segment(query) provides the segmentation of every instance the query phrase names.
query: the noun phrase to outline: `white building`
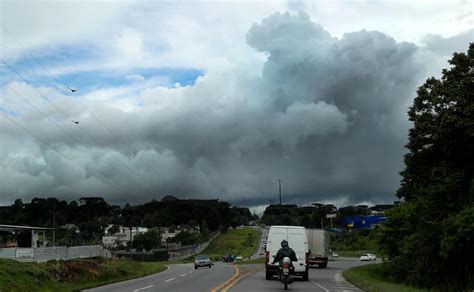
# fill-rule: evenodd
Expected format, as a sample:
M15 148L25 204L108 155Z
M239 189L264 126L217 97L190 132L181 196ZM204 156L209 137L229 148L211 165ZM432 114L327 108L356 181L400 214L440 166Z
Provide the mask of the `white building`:
M120 244L125 245L134 238L137 234L141 234L147 232L149 229L145 227L133 227L131 228L127 227L119 226L119 232L112 234L109 233L109 229L114 225L109 225L105 230L105 236L102 237L102 244L105 246L115 246Z

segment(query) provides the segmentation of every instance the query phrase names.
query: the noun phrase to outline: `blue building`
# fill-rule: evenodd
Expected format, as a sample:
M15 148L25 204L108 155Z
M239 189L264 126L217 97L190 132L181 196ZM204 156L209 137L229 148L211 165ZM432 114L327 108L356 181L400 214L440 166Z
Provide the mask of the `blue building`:
M387 220L387 217L383 215L361 215L359 216L351 216L343 217L341 221L341 226L347 228L353 228L358 229L369 228L371 229L379 225L383 222Z

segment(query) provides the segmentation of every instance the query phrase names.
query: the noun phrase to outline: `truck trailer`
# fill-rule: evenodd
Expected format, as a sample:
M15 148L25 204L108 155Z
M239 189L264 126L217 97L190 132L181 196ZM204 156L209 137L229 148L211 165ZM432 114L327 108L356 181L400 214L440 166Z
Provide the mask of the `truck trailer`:
M330 237L328 232L322 229L311 229L307 228L306 230L307 234L309 251L309 255L308 266L317 266L320 268L326 268L327 266L329 255L329 239Z

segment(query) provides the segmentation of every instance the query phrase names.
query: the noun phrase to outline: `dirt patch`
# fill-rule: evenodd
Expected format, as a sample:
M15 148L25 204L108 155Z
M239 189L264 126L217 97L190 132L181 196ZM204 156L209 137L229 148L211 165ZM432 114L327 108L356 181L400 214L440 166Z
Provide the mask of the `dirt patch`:
M101 272L102 266L104 259L100 258L95 258L93 259L81 259L64 261L50 262L47 263L48 267L47 267L52 277L54 277L57 281L62 282L76 282L83 281L84 278L92 280L96 280L99 276Z

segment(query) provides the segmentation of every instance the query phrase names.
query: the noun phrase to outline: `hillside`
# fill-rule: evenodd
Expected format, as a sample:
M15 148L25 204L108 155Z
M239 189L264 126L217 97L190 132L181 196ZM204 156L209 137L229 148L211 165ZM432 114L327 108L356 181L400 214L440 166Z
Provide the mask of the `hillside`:
M227 255L229 254L236 255L240 255L245 258L250 257L254 252L258 244L260 238L258 230L248 227L243 228L235 229L230 229L226 232L221 234L212 241L206 250L205 249L202 253L210 256L213 260L221 260L223 255Z
M0 291L73 291L101 285L114 282L140 277L165 270L166 268L162 263L143 263L122 259L108 259L96 258L94 259L81 259L65 261L52 261L45 263L23 263L12 260L0 259Z

